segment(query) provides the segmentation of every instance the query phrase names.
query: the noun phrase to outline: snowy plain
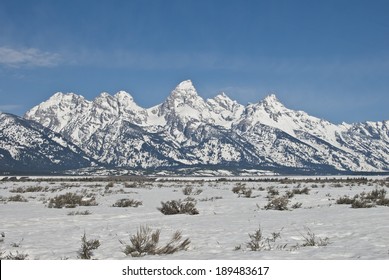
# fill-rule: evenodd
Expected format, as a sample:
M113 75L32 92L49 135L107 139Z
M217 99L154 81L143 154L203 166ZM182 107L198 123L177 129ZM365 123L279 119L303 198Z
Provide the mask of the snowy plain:
M299 177L292 180L249 181L244 178L217 179L209 180L205 178L173 178L148 181L112 181L94 178L91 182L70 178L36 178L32 181L0 181L0 230L3 234L0 241L0 251L3 255L20 253L28 255L27 259L53 260L68 259L77 259L82 237L86 233L87 240L96 239L100 241L100 247L93 251L95 259L124 260L134 258L123 253L126 244L131 244L130 238L142 226L149 226L152 230L161 229L160 243L165 244L176 230L181 231L184 238L191 239L188 249L168 255L146 255L141 258L154 260L163 259L225 259L322 260L389 259L389 206L356 209L347 204L336 204L337 199L379 189L389 190L389 179L384 177L376 177L365 180L338 178L334 180L323 178L318 181L309 177ZM191 197L195 200L199 215L178 214L174 215L164 215L157 209L163 202L187 198L183 191L186 186L191 186L193 190ZM84 196L84 200L94 196L98 206L78 206L74 208L48 208L49 199L69 192ZM278 197L303 188L309 189L308 194L295 194L289 200L287 211L264 209L269 202L269 190L279 191ZM279 233L280 237L269 250L252 251L247 245L250 241L249 234L253 234L260 227L264 238L272 236L272 233ZM139 207L111 207L116 201L126 198L134 199L143 202ZM309 230L319 240L328 240L324 246L303 246ZM251 191L250 198L231 191L238 186L243 186ZM24 192L30 187L41 187L40 191ZM12 201L17 194L28 201ZM89 215L68 215L87 211Z

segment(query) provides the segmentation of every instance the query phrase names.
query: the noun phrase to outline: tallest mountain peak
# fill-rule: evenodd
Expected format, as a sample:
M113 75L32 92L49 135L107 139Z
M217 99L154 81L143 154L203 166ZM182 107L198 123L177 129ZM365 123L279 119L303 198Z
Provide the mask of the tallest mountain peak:
M185 90L194 89L194 88L193 84L191 80L187 80L183 81L177 85L176 89L180 89Z
M175 89L172 92L170 96L170 98L177 99L185 99L183 100L191 99L195 98L196 99L199 97L197 92L191 80L186 80L177 85Z

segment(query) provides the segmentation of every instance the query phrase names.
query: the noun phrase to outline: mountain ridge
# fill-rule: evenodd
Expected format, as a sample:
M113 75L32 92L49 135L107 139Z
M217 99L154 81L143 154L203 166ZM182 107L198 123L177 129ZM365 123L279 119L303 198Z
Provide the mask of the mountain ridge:
M177 85L162 103L149 108L138 106L130 93L121 91L113 95L102 93L91 101L73 93L57 93L45 101L26 112L24 118L38 123L60 134L67 140L78 146L89 157L100 164L114 167L151 169L163 167L198 166L227 166L261 168L274 168L319 171L328 170L333 173L337 171L372 172L389 171L389 121L348 124L334 124L301 111L288 109L279 101L275 94L271 94L258 102L244 106L231 99L224 93L220 93L213 98L203 99L198 93L191 80L186 80Z

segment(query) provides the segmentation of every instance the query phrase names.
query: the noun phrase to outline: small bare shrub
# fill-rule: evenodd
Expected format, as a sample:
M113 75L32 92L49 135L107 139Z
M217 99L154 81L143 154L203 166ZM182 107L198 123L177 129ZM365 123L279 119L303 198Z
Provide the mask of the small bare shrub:
M156 250L156 254L172 254L178 251L185 250L187 249L190 243L190 242L189 238L186 239L182 241L182 234L180 231L176 231L173 235L171 239L167 244L162 247L161 247Z
M294 189L291 191L295 194L304 194L308 195L310 191L311 190L307 187L305 187L301 189L300 188Z
M327 237L323 239L316 236L308 227L305 228L307 232L304 236L304 234L301 234L304 240L304 243L300 245L304 247L309 246L327 246L330 242L329 243L329 238Z
M141 226L138 230L136 234L131 236L130 239L131 245L127 245L121 241L121 243L125 245L124 253L133 257L141 257L145 255L173 254L178 251L187 249L190 243L189 238L182 240L182 235L180 231L176 231L170 241L165 245L161 247L158 247L160 236L161 230L158 229L154 231L146 226Z
M198 188L199 189L194 189L193 186L187 186L183 189L182 190L184 195L197 195L201 194L203 190Z
M113 204L112 207L137 207L143 204L142 201L140 201L132 199L127 199L123 198L125 199L120 199Z
M283 196L281 197L276 197L274 198L270 201L268 203L264 208L266 210L280 210L278 211L288 210L288 208L287 206L289 202L289 200L287 197Z
M267 188L268 196L266 196L270 199L278 195L279 195L279 191L274 188L276 187L272 186Z
M220 196L216 196L214 197L208 197L198 200L202 202L207 201L212 201L224 198Z
M14 196L10 196L8 199L8 201L13 202L28 202L28 200L26 198L19 194L18 194Z
M302 204L302 203L297 202L291 206L292 209L296 209L301 208Z
M261 227L259 227L253 234L249 234L250 241L246 243L247 247L248 248L252 251L269 251L273 249L283 249L288 245L286 244L280 245L276 245L276 241L281 238L281 233L279 232L273 232L270 237L266 237L266 238L263 236Z
M91 240L87 240L86 235L86 233L85 232L81 239L81 247L79 251L78 252L78 258L83 259L91 259L92 255L93 257L93 253L92 251L97 249L100 245L100 241L95 239Z
M92 213L90 211L86 210L84 211L72 211L67 214L68 216L83 215L91 215Z
M10 251L6 256L4 251L0 251L0 260L23 260L27 259L28 255L29 254L20 253L17 250L15 254L11 252ZM10 243L11 247L17 248L20 247L21 243L23 240L23 239L18 243ZM0 241L1 243L4 242L5 237L5 233L1 231L0 236Z
M125 182L124 185L125 188L137 188L137 184L134 182L135 183L131 183Z
M248 188L245 185L239 184L238 185L232 188L232 192L233 192L239 195L240 196L238 197L243 196L247 198L250 198L252 194L252 189Z
M28 256L28 254L20 253L17 251L16 252L14 255L11 251L8 255L4 256L6 257L0 256L0 257L5 260L26 260Z
M377 200L376 203L377 205L384 206L389 206L389 199L387 198L381 198Z
M336 203L339 204L351 204L353 203L355 199L351 198L348 196L343 196L345 197L341 197L336 200Z
M172 201L162 202L161 201L162 207L157 208L159 211L165 215L185 214L194 215L199 214L199 212L196 208L195 206L196 204L192 201L170 200Z
M367 200L362 200L354 199L351 205L351 208L371 208L375 206L376 205L372 203Z
M191 195L193 191L193 187L191 186L187 186L183 189L182 190L184 195Z

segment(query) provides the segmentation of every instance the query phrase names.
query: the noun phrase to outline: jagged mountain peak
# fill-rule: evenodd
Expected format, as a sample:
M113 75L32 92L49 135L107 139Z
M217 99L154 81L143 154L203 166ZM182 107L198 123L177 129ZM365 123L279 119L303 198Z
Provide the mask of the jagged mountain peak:
M130 102L128 101L133 102L134 102L134 100L131 94L127 92L122 90L122 91L117 92L114 96L119 102L121 101Z
M191 80L186 80L177 85L176 87L167 98L161 105L159 115L168 115L173 112L174 115L178 114L182 114L186 115L194 113L193 109L201 113L203 111L207 108L207 106L203 98L199 96Z
M173 90L168 98L169 99L181 100L181 101L185 102L192 99L196 99L201 98L198 94L191 80L186 80L177 85L175 89Z
M188 79L189 80L185 80L181 82L176 86L176 90L195 90L195 88L193 84L192 80Z
M230 97L225 94L225 92L222 92L220 93L213 98L216 100L221 101L234 102Z
M80 99L85 100L85 99L83 96L76 94L72 92L67 93L59 92L58 92L53 95L45 102L41 103L41 104L45 103L52 104L56 103L57 104L61 102L67 101L80 100Z
M275 93L272 93L268 95L261 101L260 100L260 104L263 104L264 106L276 108L277 107L281 108L285 108L285 107L280 101L277 97Z
M233 100L229 97L223 92L213 98L207 99L207 103L212 107L215 107L215 105L219 106L224 109L230 111L234 111L234 109L238 107L242 107L243 109L243 105L240 105L237 101Z
M94 100L108 99L112 99L113 97L107 92L101 92Z

